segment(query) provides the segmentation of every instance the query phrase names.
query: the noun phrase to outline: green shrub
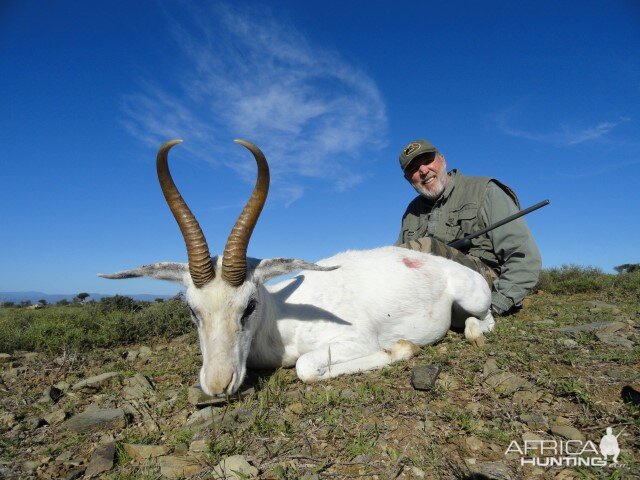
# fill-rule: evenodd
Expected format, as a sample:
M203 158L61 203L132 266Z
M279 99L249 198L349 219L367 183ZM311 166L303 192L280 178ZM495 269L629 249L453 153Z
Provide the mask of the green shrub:
M114 304L109 302L80 305L50 307L42 310L4 309L0 312L0 352L10 353L15 350L58 352L68 349L81 351L99 347L110 347L135 342L142 342L156 336L173 337L191 331L193 327L185 304L178 301L169 301L161 303L141 304L123 301L124 310L114 309Z
M568 294L598 292L604 292L609 294L640 295L640 271L621 275L607 274L597 267L572 265L565 265L543 270L536 288L554 294Z

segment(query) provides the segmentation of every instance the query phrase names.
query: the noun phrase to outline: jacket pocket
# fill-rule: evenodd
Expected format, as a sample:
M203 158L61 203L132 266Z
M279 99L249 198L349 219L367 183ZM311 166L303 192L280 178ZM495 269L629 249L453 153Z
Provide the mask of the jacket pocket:
M478 209L476 204L466 204L458 209L451 211L446 222L447 228L447 236L451 238L446 241L452 241L473 233L477 230L477 217Z

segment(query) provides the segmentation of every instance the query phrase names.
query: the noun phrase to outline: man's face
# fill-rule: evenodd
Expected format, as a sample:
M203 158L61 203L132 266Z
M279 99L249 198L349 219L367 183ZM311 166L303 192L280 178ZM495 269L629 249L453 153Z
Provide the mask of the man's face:
M440 154L425 154L417 157L411 162L405 171L404 176L419 194L431 200L435 200L442 194L448 183L449 179L446 170L446 159Z

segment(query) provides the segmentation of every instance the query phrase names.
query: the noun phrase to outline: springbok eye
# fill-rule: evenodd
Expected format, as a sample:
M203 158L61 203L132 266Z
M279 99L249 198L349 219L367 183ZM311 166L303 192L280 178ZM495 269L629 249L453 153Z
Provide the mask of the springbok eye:
M199 325L200 321L199 319L192 308L188 305L188 306L193 322L197 325L195 326Z
M244 328L245 323L248 318L254 311L257 304L256 300L252 299L251 299L248 304L241 318L241 324Z

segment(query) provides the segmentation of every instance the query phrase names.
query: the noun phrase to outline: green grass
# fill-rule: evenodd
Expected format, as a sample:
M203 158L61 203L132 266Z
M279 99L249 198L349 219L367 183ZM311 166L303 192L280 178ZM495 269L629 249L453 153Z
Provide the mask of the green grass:
M119 305L110 305L103 302L68 306L53 306L36 310L29 310L22 308L0 308L0 352L10 353L17 350L38 351L57 353L67 350L82 351L140 342L158 336L172 337L185 333L193 329L186 306L178 300L148 304L136 303L131 307Z

